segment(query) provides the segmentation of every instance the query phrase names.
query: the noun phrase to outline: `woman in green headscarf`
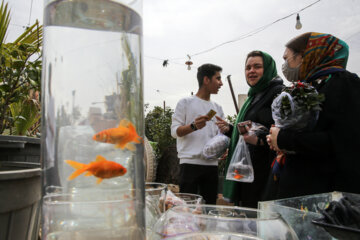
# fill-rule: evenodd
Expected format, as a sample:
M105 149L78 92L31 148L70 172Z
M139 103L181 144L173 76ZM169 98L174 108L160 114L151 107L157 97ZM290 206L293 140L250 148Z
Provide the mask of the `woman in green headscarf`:
M248 120L261 124L269 129L273 123L271 108L272 101L276 95L280 93L283 87L283 81L278 77L275 62L271 56L264 52L258 51L252 51L247 55L245 67L245 74L246 80L250 88L248 92L248 97L242 107L237 117L235 125L240 122ZM256 136L249 136L247 133L243 134L244 138L248 145L254 170L254 183L241 183L234 181L224 180L223 191L224 198L229 200L237 205L241 202L241 206L257 208L257 203L261 198L269 174L273 153L272 155L269 147L266 143L266 132L262 132ZM237 128L230 125L224 120L217 118L217 124L222 132L231 137L230 147L226 161L225 174L239 138L239 133Z

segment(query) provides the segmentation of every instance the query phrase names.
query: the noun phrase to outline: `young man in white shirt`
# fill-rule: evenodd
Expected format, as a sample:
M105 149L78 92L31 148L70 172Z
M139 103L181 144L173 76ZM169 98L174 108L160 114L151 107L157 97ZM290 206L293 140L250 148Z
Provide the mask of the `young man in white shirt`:
M215 123L216 117L209 118L207 114L210 110L214 110L217 116L224 118L224 114L221 106L210 100L211 94L217 94L222 85L221 74L222 68L212 64L204 64L198 68L197 78L199 84L199 88L195 96L185 97L178 102L172 117L171 134L177 141L177 146L178 156L180 160L180 192L185 193L189 193L200 194L204 199L207 204L215 204L217 196L218 174L218 159L205 159L201 154L205 143L220 132Z

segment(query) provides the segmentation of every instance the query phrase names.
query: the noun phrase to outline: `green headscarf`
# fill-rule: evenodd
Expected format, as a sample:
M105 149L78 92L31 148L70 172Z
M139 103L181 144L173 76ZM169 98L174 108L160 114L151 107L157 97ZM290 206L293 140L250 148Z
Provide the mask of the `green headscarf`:
M226 160L225 171L225 175L226 177L227 170L234 151L236 147L239 137L239 135L237 127L237 123L244 121L244 118L247 111L252 102L254 97L257 93L261 92L267 88L268 88L272 79L277 76L276 64L272 57L268 54L264 52L260 51L261 55L262 53L264 71L263 75L260 79L255 86L250 87L248 92L248 96L243 105L238 115L234 126L230 143L229 151L228 156ZM227 199L233 200L235 195L237 192L237 186L235 181L231 181L224 179L223 192L224 197L229 198Z

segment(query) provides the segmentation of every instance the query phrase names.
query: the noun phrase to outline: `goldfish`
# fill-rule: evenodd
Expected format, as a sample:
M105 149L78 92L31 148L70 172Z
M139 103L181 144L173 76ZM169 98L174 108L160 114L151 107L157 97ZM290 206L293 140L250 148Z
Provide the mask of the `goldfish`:
M240 179L244 177L244 175L240 174L239 174L237 169L234 170L235 173L234 178L236 179Z
M103 179L116 177L121 176L122 176L127 173L127 169L120 164L106 159L102 156L101 155L97 155L95 161L91 162L88 164L81 163L71 160L65 160L65 162L75 169L76 169L68 178L69 181L72 180L85 172L87 172L84 176L89 176L93 175L93 176L97 177L97 184L101 183Z
M115 147L118 148L124 149L125 148L129 149L131 151L136 151L136 147L130 142L139 143L141 138L140 138L137 133L135 127L132 123L127 120L123 119L124 120L121 120L117 128L112 128L106 129L95 134L92 139L99 142L103 142L108 143L115 144Z
M236 179L240 179L244 177L244 175L239 174L235 174L234 177Z

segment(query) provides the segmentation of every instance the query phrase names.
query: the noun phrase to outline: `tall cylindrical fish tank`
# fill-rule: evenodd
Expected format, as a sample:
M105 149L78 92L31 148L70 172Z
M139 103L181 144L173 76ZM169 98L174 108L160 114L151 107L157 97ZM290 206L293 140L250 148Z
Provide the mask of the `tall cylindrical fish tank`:
M143 144L144 134L143 94L142 45L142 0L45 0L44 21L42 92L42 142L43 184L42 239L87 239L145 239L144 182Z

